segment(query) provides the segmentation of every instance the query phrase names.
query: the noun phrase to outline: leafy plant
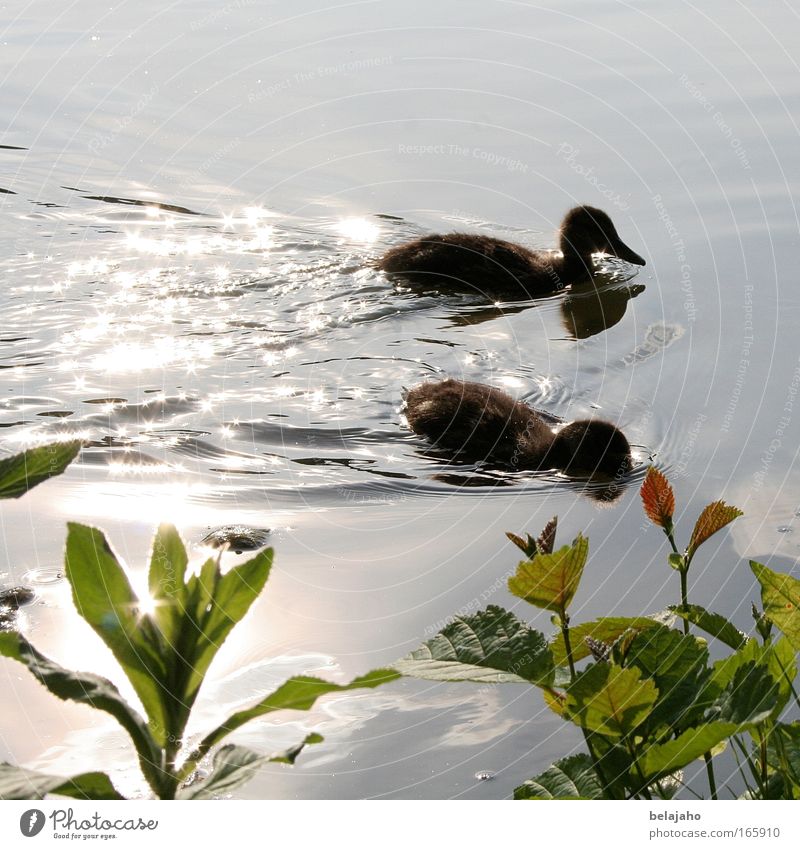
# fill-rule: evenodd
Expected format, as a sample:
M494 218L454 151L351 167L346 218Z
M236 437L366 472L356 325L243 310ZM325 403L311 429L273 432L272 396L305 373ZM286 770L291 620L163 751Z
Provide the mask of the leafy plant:
M581 728L587 752L570 755L514 790L516 799L591 798L671 798L684 787L683 769L700 758L705 759L710 798L718 798L713 759L729 743L738 762L747 798L800 798L800 723L782 719L790 699L800 705L794 686L797 652L800 648L800 581L751 561L751 568L761 588L763 613L754 608L755 636L744 634L725 617L688 602L688 572L698 548L742 512L718 500L702 511L684 551L677 549L674 533L675 496L664 474L651 467L640 490L645 512L652 522L662 528L672 549L667 561L680 575L680 602L669 611L683 622L680 630L664 625L663 616L607 617L574 625L568 612L580 585L588 553L588 540L579 534L571 544L555 549L556 519L551 520L540 537L507 535L526 556L508 582L509 592L539 608L551 611L558 632L549 639L497 605L470 616L457 617L437 635L394 665L401 674L433 680L531 684L541 690L546 704L563 719ZM689 633L692 626L721 643L729 653L717 662L710 661L706 638ZM781 629L783 636L773 636L773 628Z
M61 474L69 464L78 454L83 443L79 439L34 447L12 456L0 459L0 499L17 498L48 478Z
M54 696L88 705L112 715L131 737L142 773L153 793L161 799L193 799L210 797L232 790L247 780L267 761L293 763L303 746L323 740L313 733L286 751L264 756L234 744L216 748L226 736L251 720L282 709L308 710L326 693L379 686L400 676L393 670L378 669L341 686L310 676L293 677L250 707L234 713L191 745L185 738L186 726L211 662L235 625L243 618L264 587L272 565L273 551L269 548L223 574L220 555L205 562L197 573L189 573L186 549L174 527L162 524L154 539L148 577L150 597L143 605L101 530L74 523L68 525L66 573L77 610L109 648L129 680L144 709L145 717L125 701L114 684L98 675L69 671L38 652L24 636L16 632L0 633L0 654L24 664ZM0 798L40 798L48 793L77 798L122 799L104 773L85 773L68 779L45 775L0 763ZM197 765L214 751L209 774L201 780L192 781Z

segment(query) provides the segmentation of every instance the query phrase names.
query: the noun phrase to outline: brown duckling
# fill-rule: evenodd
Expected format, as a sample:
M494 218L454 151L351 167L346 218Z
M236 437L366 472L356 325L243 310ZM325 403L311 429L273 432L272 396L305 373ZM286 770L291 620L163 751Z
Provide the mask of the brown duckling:
M387 273L399 275L414 282L461 290L476 290L484 294L509 293L531 297L558 291L575 282L593 276L593 254L605 253L644 267L645 260L622 242L611 219L605 212L590 206L578 206L569 211L562 222L559 240L560 256L548 251L535 251L514 243L481 235L458 233L429 235L391 249L378 261L377 267Z
M478 383L448 379L438 382L425 382L409 390L406 396L405 415L412 430L444 448L458 451L472 459L497 461L516 470L539 469L556 469L575 476L615 478L628 472L632 465L630 445L622 432L609 422L597 419L576 421L557 430L538 412L499 389Z

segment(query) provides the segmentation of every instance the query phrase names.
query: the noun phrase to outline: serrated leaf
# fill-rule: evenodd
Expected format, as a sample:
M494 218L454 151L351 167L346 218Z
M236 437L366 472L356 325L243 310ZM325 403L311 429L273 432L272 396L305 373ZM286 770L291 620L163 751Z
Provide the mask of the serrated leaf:
M514 615L491 604L486 610L470 616L456 618L432 639L427 641L418 649L396 663L395 668L404 675L431 680L448 681L475 681L483 683L526 683L547 684L552 680L553 659L543 634L531 629Z
M644 677L651 679L659 692L649 720L649 727L656 728L662 725L677 726L685 719L684 713L695 701L703 689L710 672L707 665L708 651L705 643L696 638L662 626L656 629L640 633L633 639L627 652L626 665L640 669Z
M700 757L739 730L739 725L733 722L715 721L687 730L675 739L663 744L650 746L639 759L639 765L647 781L651 782L675 772Z
M70 777L54 776L0 762L0 800L39 800L49 796L56 796L86 800L125 800L114 787L107 774L100 772L89 772Z
M716 700L709 713L711 718L734 723L741 726L758 724L769 718L778 702L779 692L778 684L771 675L766 665L750 661L741 666L735 671L732 679Z
M645 513L654 524L666 529L672 525L672 520L675 510L675 500L673 490L666 477L652 465L648 470L640 491Z
M548 554L553 552L555 543L557 529L558 517L554 516L547 524L536 541L536 545L539 553Z
M46 689L58 698L88 705L111 715L125 730L131 738L137 751L142 772L153 789L157 790L161 777L162 753L150 733L143 719L123 698L115 686L105 678L89 673L80 673L65 669L38 652L26 639L16 632L0 632L0 654L25 665Z
M800 580L784 573L777 573L760 563L750 560L750 566L761 587L761 594L764 613L786 636L796 651L800 651L800 614L797 609L800 604Z
M728 620L719 614L711 612L698 605L691 604L686 608L679 606L670 606L669 610L678 616L690 622L735 650L742 648L749 638Z
M589 666L577 676L567 690L566 712L570 719L585 728L611 738L623 737L643 722L651 711L658 697L658 691L652 680L641 680L641 671L637 668L623 668L614 664L598 663Z
M325 740L319 733L311 733L298 743L280 752L272 753L269 757L269 762L282 763L292 765L294 764L298 756L306 746L318 744Z
M536 552L536 542L528 533L527 540L511 532L506 532L506 537L528 557L532 557Z
M551 554L538 554L530 560L519 563L516 574L508 580L508 586L511 593L538 607L560 613L568 607L577 591L588 554L588 540L579 534L572 545L563 547Z
M73 600L78 611L113 653L134 688L148 715L151 732L160 745L164 744L170 725L165 696L172 695L165 691L164 683L168 680L165 645L160 645L159 634L149 617L142 615L139 600L104 535L100 530L69 522L66 552L66 573L72 589Z
M0 499L19 497L40 483L63 472L69 464L79 453L83 443L79 440L55 443L28 449L13 456L0 459Z
M590 655L590 648L586 641L590 639L611 645L623 634L627 631L636 632L662 626L654 620L646 617L604 617L599 619L570 627L570 641L572 649L573 661L576 662ZM562 633L558 633L554 638L551 647L554 662L558 667L567 664L566 650Z
M514 799L521 800L586 799L601 799L603 791L589 756L585 754L579 754L558 761L538 776L525 782L514 790Z
M687 551L689 556L702 544L718 531L743 514L741 510L733 506L728 505L723 501L716 501L706 506L701 513L695 524Z
M400 673L392 669L376 669L346 684L340 685L310 676L299 676L289 679L275 691L254 705L231 715L226 721L208 734L186 761L191 770L197 762L226 736L251 720L279 710L309 710L319 698L327 694L365 688L371 689L399 679Z

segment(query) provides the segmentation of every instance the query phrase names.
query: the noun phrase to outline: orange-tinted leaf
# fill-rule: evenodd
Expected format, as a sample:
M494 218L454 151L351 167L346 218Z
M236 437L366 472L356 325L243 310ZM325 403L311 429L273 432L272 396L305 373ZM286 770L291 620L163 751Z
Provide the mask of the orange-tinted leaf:
M650 520L657 525L665 529L670 522L675 510L675 500L672 488L665 476L657 468L650 466L640 492L645 512Z
M706 506L696 522L689 544L689 551L693 552L704 542L722 528L744 513L734 506L726 505L724 501L717 501Z
M552 553L554 549L555 540L557 528L558 517L554 516L547 524L536 541L539 553L547 554Z

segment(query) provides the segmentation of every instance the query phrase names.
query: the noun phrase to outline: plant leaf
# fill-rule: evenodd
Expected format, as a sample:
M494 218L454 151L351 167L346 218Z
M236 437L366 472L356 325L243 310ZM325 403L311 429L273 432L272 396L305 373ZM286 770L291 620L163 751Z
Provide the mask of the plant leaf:
M149 718L151 732L160 745L164 744L170 726L167 703L174 694L167 692L165 683L168 679L166 664L167 647L163 645L151 620L140 613L140 602L103 533L99 530L75 523L69 523L66 553L66 573L72 588L73 599L77 610L110 649L134 688Z
M19 497L40 483L54 476L61 474L69 464L79 453L83 443L79 440L55 443L28 449L18 454L0 459L0 499Z
M588 799L602 799L602 787L594 770L590 757L585 754L578 754L558 761L538 776L525 782L514 790L514 798L518 800Z
M553 660L543 635L529 627L515 616L499 607L490 605L487 609L471 616L458 617L433 638L395 664L397 671L407 676L440 681L472 681L492 684L505 682L520 683L528 682L546 685L552 681Z
M671 612L695 625L707 633L715 637L736 651L743 647L747 641L748 637L722 615L711 612L698 605L690 604L687 609L677 605L668 607Z
M179 637L185 601L185 576L188 563L188 557L182 540L175 527L167 524L161 524L153 541L148 580L149 591L155 606L154 618L167 644L174 647Z
M744 513L734 506L726 505L725 501L716 501L706 506L697 520L693 531L687 551L690 557L696 549L718 531Z
M647 718L659 695L653 680L641 680L641 671L637 668L624 668L608 663L597 663L589 666L577 676L567 689L566 712L570 719L589 730L613 738L619 738L626 735Z
M274 692L249 708L234 713L222 724L208 734L189 758L187 762L191 767L227 735L253 719L279 710L309 710L321 696L331 693L363 688L374 688L399 679L401 674L392 669L377 669L355 679L348 684L340 685L310 676L299 676L289 679Z
M202 584L209 581L210 576L205 568L201 573L198 585L206 590L209 609L198 613L201 632L197 636L193 650L184 659L191 668L182 697L185 706L192 706L211 662L233 628L244 616L263 589L269 575L273 560L273 549L269 548L258 553L252 558L220 576L217 564L212 587Z
M750 566L761 587L761 596L765 614L786 636L796 651L800 651L800 614L797 609L800 604L800 580L786 574L775 572L763 565L754 561L750 561Z
M686 711L694 705L710 674L708 666L708 649L704 642L696 638L662 626L658 628L639 633L631 642L626 657L626 666L639 669L645 677L653 681L658 691L658 697L648 721L651 728L655 729L662 725L678 726L687 721Z
M666 529L671 528L672 520L675 510L675 500L673 490L666 477L654 466L650 466L648 470L640 491L645 513L654 524Z
M713 749L721 742L739 730L739 725L733 722L723 721L708 722L696 728L688 729L675 739L662 744L650 746L639 759L639 765L648 783L675 772Z
M203 779L184 786L178 791L176 798L181 800L218 798L229 793L244 784L257 774L260 768L270 762L293 764L296 758L305 746L321 742L323 738L318 734L312 733L299 743L282 752L274 753L270 755L260 755L244 747L231 744L225 745L214 753L210 775Z
M40 683L58 698L88 705L112 715L131 737L136 749L143 774L152 788L157 791L161 777L162 755L161 750L149 732L145 722L134 709L130 707L113 684L106 679L91 673L78 673L63 668L40 653L21 635L15 632L0 633L0 655L13 659L27 666Z
M578 661L590 655L590 649L585 640L592 639L607 644L612 644L626 631L636 632L662 626L653 619L645 617L606 617L581 624L570 628L570 640L572 648L573 661ZM567 664L566 649L564 643L563 634L559 633L554 637L551 648L555 665L561 666Z
M766 665L751 661L737 668L732 679L717 699L710 712L712 718L729 722L733 722L740 726L757 724L769 718L778 702L779 688Z
M107 774L100 772L88 772L68 778L41 773L5 763L0 763L0 800L39 800L51 795L87 800L125 800L114 787Z
M561 613L569 606L578 588L588 553L588 540L579 534L571 546L565 546L550 554L538 554L530 560L520 562L515 575L509 579L508 586L511 593L538 607Z
M554 516L547 524L536 541L536 546L539 553L544 554L549 554L553 552L555 543L557 529L558 517Z

